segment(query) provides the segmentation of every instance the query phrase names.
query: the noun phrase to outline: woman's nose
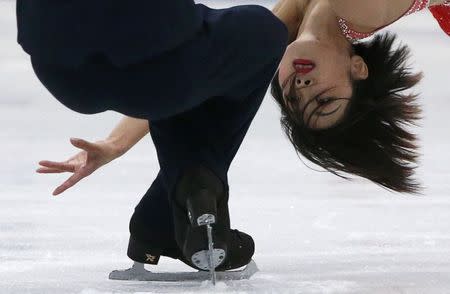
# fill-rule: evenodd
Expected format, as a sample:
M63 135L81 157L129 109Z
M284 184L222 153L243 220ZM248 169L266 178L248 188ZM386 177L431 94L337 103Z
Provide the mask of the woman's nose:
M308 79L296 78L295 82L296 86L296 88L303 88L309 86L313 85L312 84L312 80L310 79Z

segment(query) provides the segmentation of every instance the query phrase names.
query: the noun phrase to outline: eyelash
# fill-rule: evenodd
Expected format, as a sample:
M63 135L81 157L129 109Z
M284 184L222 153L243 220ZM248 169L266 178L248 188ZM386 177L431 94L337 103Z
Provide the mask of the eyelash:
M326 98L326 101L322 101L322 102L319 100L323 98L319 98L317 99L319 104L323 105L327 105L331 103L333 100L332 98Z

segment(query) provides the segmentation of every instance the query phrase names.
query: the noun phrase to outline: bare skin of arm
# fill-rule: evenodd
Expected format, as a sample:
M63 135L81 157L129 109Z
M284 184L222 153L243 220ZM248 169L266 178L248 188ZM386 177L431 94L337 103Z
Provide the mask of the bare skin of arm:
M73 146L82 150L82 151L71 157L67 160L62 162L57 162L45 160L39 162L40 166L36 171L38 173L47 174L62 173L66 172L73 173L66 181L55 189L53 193L54 196L59 195L76 184L84 178L88 176L101 167L126 153L129 150L149 132L149 122L145 120L128 117L124 117L113 130L106 139L94 142L89 142L85 140L77 138L71 138L70 141Z
M329 0L331 6L338 16L346 20L352 24L352 28L362 32L369 32L393 22L403 15L411 6L415 0L333 0ZM445 0L432 0L430 5L436 5L444 3Z
M127 152L130 149L146 135L150 132L148 120L134 118L125 116L118 124L113 130L106 140L110 141L115 145L120 156Z

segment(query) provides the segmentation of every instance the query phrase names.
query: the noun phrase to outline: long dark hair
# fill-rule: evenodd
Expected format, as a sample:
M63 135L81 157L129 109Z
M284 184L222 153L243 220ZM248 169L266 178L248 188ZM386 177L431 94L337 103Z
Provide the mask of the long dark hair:
M341 177L348 179L342 172L352 174L366 178L390 190L401 192L420 193L421 186L413 177L414 171L417 166L418 154L417 136L409 130L409 126L416 125L421 113L420 107L416 102L417 94L403 93L417 84L422 77L421 73L412 73L406 62L409 56L409 50L407 46L403 45L393 50L393 46L396 36L391 34L382 34L374 37L371 41L352 44L354 53L364 59L369 69L369 77L365 80L353 81L353 94L344 119L329 129L312 129L299 118L301 114L291 111L284 101L282 90L278 81L278 71L272 82L271 92L281 109L281 124L285 133L295 148L296 152L312 162Z

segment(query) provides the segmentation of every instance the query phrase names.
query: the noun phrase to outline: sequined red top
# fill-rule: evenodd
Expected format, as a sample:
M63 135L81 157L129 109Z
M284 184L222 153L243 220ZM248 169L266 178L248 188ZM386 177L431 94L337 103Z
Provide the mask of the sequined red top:
M409 15L422 10L428 7L430 3L430 0L415 0L410 7L406 12L406 13L401 16L396 20L391 23L386 25L379 28L374 31L366 33L362 32L358 32L350 28L349 24L345 19L339 18L338 21L341 30L345 37L351 42L355 42L362 39L369 37L379 30L393 23L402 17Z

